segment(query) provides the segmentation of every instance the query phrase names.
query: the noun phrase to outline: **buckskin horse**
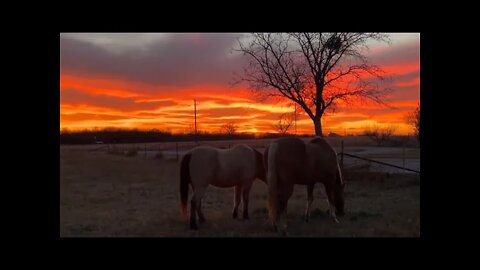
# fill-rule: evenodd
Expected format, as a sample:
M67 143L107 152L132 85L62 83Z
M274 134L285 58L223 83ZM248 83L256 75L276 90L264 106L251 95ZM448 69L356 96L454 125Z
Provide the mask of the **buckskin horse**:
M207 187L211 185L222 188L234 187L234 204L232 216L235 219L238 215L238 208L241 200L243 200L243 219L249 219L248 211L249 193L254 180L257 178L265 182L265 173L262 154L256 150L246 145L237 145L229 149L222 149L206 146L200 146L193 149L183 156L180 167L180 189L181 205L184 217L188 217L187 210L189 183L192 187L193 193L191 201L190 214L190 229L198 229L196 218L197 213L201 223L205 221L205 218L201 208L201 203Z

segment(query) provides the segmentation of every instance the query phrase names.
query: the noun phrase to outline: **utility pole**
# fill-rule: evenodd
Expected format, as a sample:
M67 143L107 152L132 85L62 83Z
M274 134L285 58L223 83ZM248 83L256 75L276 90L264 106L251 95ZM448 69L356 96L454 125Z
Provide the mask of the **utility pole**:
M196 99L194 99L194 115L195 123L194 121L195 136L195 140L197 140L197 124L196 109Z

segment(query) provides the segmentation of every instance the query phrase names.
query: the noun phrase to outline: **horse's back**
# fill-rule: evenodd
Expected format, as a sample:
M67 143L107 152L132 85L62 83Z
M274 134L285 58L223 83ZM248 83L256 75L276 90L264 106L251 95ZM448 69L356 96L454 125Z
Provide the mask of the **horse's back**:
M295 184L307 184L315 182L321 182L334 176L336 171L337 165L336 152L325 139L318 137L306 143L301 139L294 137L286 137L275 140L270 147L276 147L275 156L272 160L275 164L275 168L278 173L280 182L292 182Z
M279 181L287 181L304 182L303 176L305 171L307 162L306 157L305 143L301 139L294 137L286 137L275 140L270 144L269 155L274 155L270 159L274 164L268 164L270 170L270 165L276 170L279 177ZM271 148L275 148L274 152Z
M256 168L256 157L254 151L249 147L245 145L237 145L229 149L221 150L219 153L219 167L220 165L219 176L221 178L251 178L255 176Z
M234 186L243 181L254 179L256 172L256 159L255 154L251 148L245 145L237 145L228 149L221 149L208 146L200 146L195 148L190 151L191 155L191 162L190 169L192 181L204 184L202 185L211 184L220 187L229 187Z

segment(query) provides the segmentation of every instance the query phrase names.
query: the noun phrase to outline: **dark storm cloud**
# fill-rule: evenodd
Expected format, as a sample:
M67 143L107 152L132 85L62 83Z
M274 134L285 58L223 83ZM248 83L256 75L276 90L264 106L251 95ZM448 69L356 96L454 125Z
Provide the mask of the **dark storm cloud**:
M395 65L407 63L418 62L420 61L420 44L418 40L413 40L411 41L397 44L390 46L383 50L379 51L371 51L369 55L369 61L379 66L384 65Z
M148 40L150 41L142 43L141 35L136 36L114 37L105 34L105 38L110 38L110 42L102 44L93 42L87 38L80 39L73 34L61 36L61 42L60 51L62 72L88 77L101 75L131 81L167 86L188 86L202 84L217 84L226 85L233 80L233 72L241 73L241 69L248 59L244 57L233 56L230 51L237 46L237 38L242 34L236 33L204 33L186 34L162 34L161 38ZM419 61L419 40L413 39L405 42L395 43L383 49L372 49L368 55L371 62L379 66L388 65L400 65ZM125 46L126 44L137 40L138 46ZM129 48L119 51L118 48L122 45Z
M60 51L62 72L94 76L99 74L112 76L128 80L156 84L182 86L205 83L229 83L232 78L232 72L237 70L242 66L242 57L232 57L230 53L239 34L184 34L180 35L169 35L165 38L153 41L147 44L142 48L132 48L119 53L104 46L94 45L94 43L72 38L68 36L61 36L61 44Z

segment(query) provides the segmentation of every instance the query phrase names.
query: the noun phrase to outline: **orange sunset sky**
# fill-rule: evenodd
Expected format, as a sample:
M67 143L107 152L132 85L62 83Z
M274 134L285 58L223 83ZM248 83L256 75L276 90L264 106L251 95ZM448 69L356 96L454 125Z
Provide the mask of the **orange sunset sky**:
M131 33L126 34L116 33L61 33L60 39L60 129L72 130L111 127L149 129L153 128L177 133L190 131L193 126L193 99L197 98L197 121L199 131L219 132L220 126L228 122L237 123L239 132L275 132L274 126L282 113L294 111L293 102L280 99L261 100L253 95L246 84L233 85L234 75L240 73L245 63L245 57L231 51L237 44L237 39L245 35L240 33L185 33L181 34ZM397 134L412 134L412 128L404 122L406 114L414 110L420 99L420 33L392 33L390 44L372 42L366 54L372 63L382 68L390 78L384 85L394 90L385 100L392 108L368 103L340 104L334 113L325 115L322 120L324 133L357 134L372 125L395 125ZM297 122L297 133L314 134L313 123L306 114L299 114Z

